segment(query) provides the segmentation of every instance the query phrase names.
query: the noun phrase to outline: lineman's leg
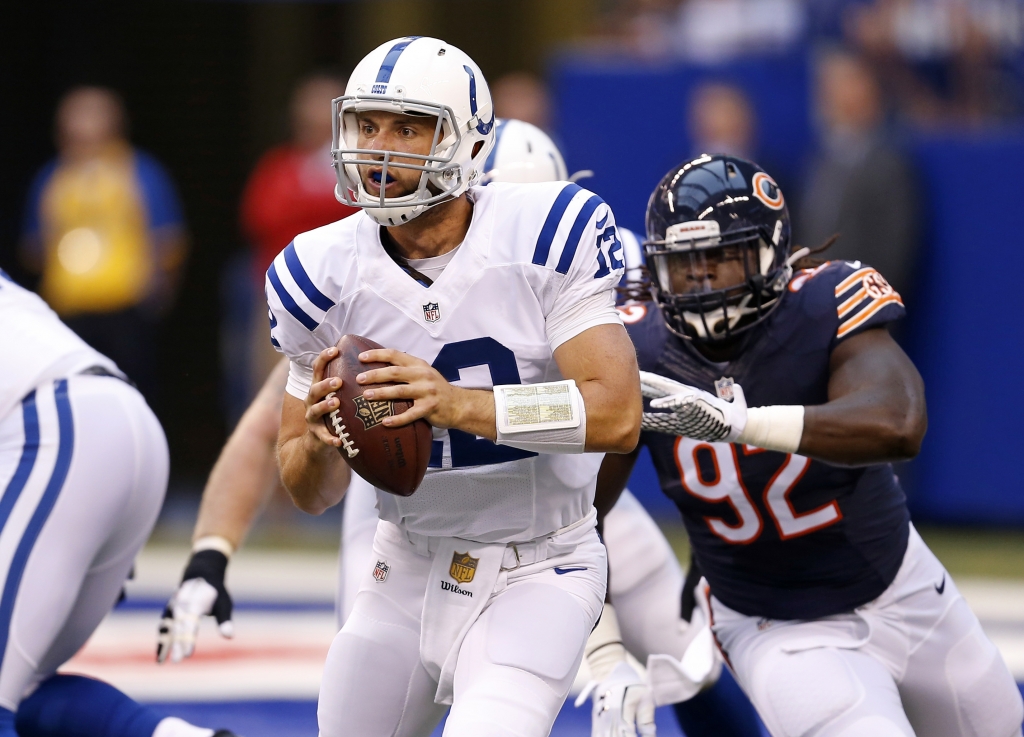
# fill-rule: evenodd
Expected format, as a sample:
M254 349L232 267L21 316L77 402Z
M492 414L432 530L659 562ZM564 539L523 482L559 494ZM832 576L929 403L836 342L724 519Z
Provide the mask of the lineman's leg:
M442 717L446 707L433 703L437 683L427 673L420 659L420 627L425 587L432 559L417 554L395 525L381 521L373 545L374 556L389 567L381 582L368 575L356 597L352 612L331 646L323 673L318 710L320 737L420 737L429 733Z
M455 673L453 705L444 730L445 737L546 737L567 695L582 660L584 645L602 609L607 566L604 548L594 533L572 553L508 574L508 587L494 597L463 640ZM555 564L562 570L577 569L559 575L552 569Z
M0 630L6 641L0 678L0 695L6 703L17 702L79 649L115 601L137 552L150 533L162 502L168 470L167 449L162 430L139 393L116 379L82 376L37 389L32 402L23 405L21 426L38 439L36 457L21 489L9 484L4 495L10 514L0 535L0 548L15 552L5 561L6 577L0 611L9 617ZM27 713L18 712L18 730L24 736L71 734L86 736L136 737L213 734L176 720L166 720L99 681L82 685L59 675L26 700Z
M765 620L736 613L713 598L714 631L741 685L774 737L914 737L915 733L905 715L895 681L886 666L876 659L852 648L867 637L868 629L863 621L852 615L807 622Z
M624 645L628 651L643 664L651 654L668 654L681 659L689 642L686 623L681 618L681 598L684 576L674 552L656 524L630 492L625 489L616 504L605 518L603 532L610 568L609 589L619 622Z
M376 492L370 483L353 473L344 500L341 546L339 552L339 582L336 600L336 614L339 630L351 613L357 593L364 579L370 576L375 564L373 557L373 542L378 520L376 505Z
M604 519L604 539L608 552L610 571L609 587L618 618L624 644L631 654L644 664L650 654L668 654L680 660L693 635L682 616L682 600L684 585L695 587L701 577L694 567L684 581L683 573L674 552L652 518L628 490L624 490L617 503ZM673 705L678 720L688 737L760 737L760 728L753 708L727 671L723 671L719 681L693 698Z
M880 658L884 660L895 654L899 658L898 669L904 671L898 685L907 715L918 734L930 737L1020 737L1024 711L1021 695L997 649L984 633L978 620L943 567L913 529L904 563L892 587L894 596L884 607L887 616L881 616L871 646L880 650ZM882 605L889 592L877 602Z

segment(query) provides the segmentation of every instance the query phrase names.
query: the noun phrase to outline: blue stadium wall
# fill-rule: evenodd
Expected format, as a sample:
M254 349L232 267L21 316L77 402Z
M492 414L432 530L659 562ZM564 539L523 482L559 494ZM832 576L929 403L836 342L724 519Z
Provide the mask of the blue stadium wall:
M922 175L926 204L926 227L915 302L908 306L907 347L925 379L929 405L929 429L920 458L901 471L907 479L914 518L937 522L1024 525L1024 447L1024 328L1024 130L912 136L907 145ZM647 199L655 184L669 168L693 154L684 116L688 98L696 85L710 79L732 82L748 92L758 117L760 162L779 179L784 189L797 179L814 137L809 96L810 71L803 54L706 67L677 64L660 65L575 56L559 58L551 68L558 124L556 132L570 171L592 169L596 175L583 183L611 204L621 225L641 233ZM630 482L635 494L656 514L673 515L672 506L660 493L646 452Z

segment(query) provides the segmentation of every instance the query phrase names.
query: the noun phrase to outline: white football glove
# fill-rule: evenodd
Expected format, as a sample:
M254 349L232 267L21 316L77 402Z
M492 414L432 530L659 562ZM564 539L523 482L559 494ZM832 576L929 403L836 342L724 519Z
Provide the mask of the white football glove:
M708 442L736 442L747 425L747 406L742 388L737 384L732 385L733 401L727 401L707 392L655 374L640 371L642 394L651 399L651 408L669 412L644 412L642 422L642 429L687 437Z
M163 664L168 658L175 663L193 655L201 618L209 615L215 617L220 634L227 638L233 637L232 600L224 585L224 576L228 559L222 552L211 550L204 550L193 553L184 574L182 582L169 601L162 615L158 630L157 661Z
M660 706L686 701L717 682L721 674L722 660L709 625L710 609L706 580L702 578L697 587L697 602L699 606L693 612L688 627L690 640L681 659L665 654L650 654L647 663L647 676L655 706Z
M592 737L652 737L657 734L654 720L655 708L650 688L645 681L628 662L622 660L602 682L591 681L576 700L575 707L581 706L589 696L593 695L592 718Z

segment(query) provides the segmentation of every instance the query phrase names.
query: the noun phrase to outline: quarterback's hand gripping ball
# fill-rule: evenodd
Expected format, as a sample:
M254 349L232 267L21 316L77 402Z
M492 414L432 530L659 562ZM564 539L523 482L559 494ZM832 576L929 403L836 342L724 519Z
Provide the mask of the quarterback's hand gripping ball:
M655 707L650 688L646 682L628 662L622 660L601 683L591 682L574 703L578 707L583 704L589 695L593 697L592 716L592 737L652 737L656 736L655 717Z
M747 406L742 387L737 384L727 385L732 395L732 401L718 397L700 389L648 372L640 371L642 395L652 400L650 404L652 409L668 411L643 413L642 429L687 437L707 442L736 442L747 425Z
M342 441L338 451L353 471L377 488L401 496L409 496L417 489L423 478L429 462L432 445L432 430L429 423L421 418L401 427L390 427L382 423L385 418L399 415L413 406L413 400L368 400L362 395L366 389L393 386L393 382L359 386L356 380L358 374L374 369L385 368L388 364L376 362L361 362L358 357L361 352L383 348L374 342L361 336L348 334L337 343L338 355L325 366L324 378L341 378L341 388L326 397L337 396L340 406L322 417L329 432Z
M165 607L158 630L157 662L163 664L169 657L172 662L179 662L193 654L201 618L210 615L215 616L220 634L227 638L233 637L232 600L225 586L225 573L228 560L224 553L214 550L203 550L193 553L183 575L182 582Z

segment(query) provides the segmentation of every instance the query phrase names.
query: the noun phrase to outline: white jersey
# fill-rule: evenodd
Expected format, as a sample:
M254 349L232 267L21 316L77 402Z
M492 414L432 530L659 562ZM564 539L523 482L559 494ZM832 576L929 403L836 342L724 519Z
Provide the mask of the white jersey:
M620 322L614 304L614 288L622 274L622 248L610 209L600 198L575 184L558 182L535 184L497 183L471 190L475 210L467 236L439 278L429 287L414 280L384 252L378 226L366 215L356 215L297 237L276 259L267 275L272 341L293 362L287 392L304 399L311 383L311 365L318 354L347 334L357 334L428 361L453 384L485 389L497 384L535 383L562 380L552 352L562 343L596 325ZM591 511L601 454L541 455L494 443L462 432L435 430L430 469L415 495L405 498L377 491L380 517L421 535L463 538L487 543L520 541L542 536L579 520Z
M63 323L39 296L15 284L4 272L0 270L0 337L3 343L0 349L0 418L4 417L32 389L48 381L69 376L93 366L101 366L114 373L119 373L115 363L90 347Z

